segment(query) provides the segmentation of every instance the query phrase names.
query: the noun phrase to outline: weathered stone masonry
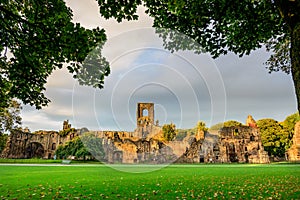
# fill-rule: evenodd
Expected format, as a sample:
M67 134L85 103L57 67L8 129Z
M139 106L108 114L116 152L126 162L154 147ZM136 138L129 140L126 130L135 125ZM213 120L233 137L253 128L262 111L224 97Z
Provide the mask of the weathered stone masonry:
M198 140L194 139L190 146L182 156L178 160L178 162L193 163L205 162L224 163L230 163L234 162L245 163L269 163L269 157L262 145L259 130L257 127L252 124L252 127L246 126L225 127L219 130L218 133L205 133L205 138L202 140Z
M78 135L77 131L71 132L65 136L61 136L58 132L54 131L39 131L35 133L24 132L19 130L14 130L10 135L7 142L6 146L2 152L1 157L6 158L43 158L48 159L53 158L56 150L58 146L64 144ZM70 123L69 125L67 120L64 123L64 130L71 128Z
M255 120L249 115L245 126L240 126L223 128L216 132L205 132L201 131L192 136L189 136L182 141L166 141L162 139L162 128L156 123L154 124L154 103L137 103L137 127L133 132L119 131L94 131L96 137L101 138L104 152L104 162L113 163L161 163L172 162L197 163L206 162L229 163L233 162L248 163L269 163L269 158L262 145L259 130L256 126ZM40 131L34 134L20 131L15 131L11 133L1 157L10 158L31 158L35 157L52 159L58 146L64 144L75 137L80 135L87 130L80 129L80 130L71 129L71 125L66 120L63 125L63 134L53 131ZM299 149L298 136L295 136L294 146L289 154L291 158Z
M300 122L298 122L295 124L295 128L294 135L292 141L292 145L289 150L288 150L286 154L287 160L294 161L300 161Z

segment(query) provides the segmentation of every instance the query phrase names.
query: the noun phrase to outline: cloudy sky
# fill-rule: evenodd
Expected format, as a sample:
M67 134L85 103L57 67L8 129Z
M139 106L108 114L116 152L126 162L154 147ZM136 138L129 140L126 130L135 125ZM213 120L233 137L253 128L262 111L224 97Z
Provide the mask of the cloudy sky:
M269 55L264 48L254 51L251 55L240 58L232 53L214 60L207 54L197 55L187 51L171 53L162 47L162 42L151 27L153 21L143 13L144 9L139 9L140 17L138 21L117 23L113 20L104 20L99 16L96 1L67 0L67 4L71 7L74 13L74 21L79 22L87 28L100 27L105 28L108 38L103 50L104 55L111 65L111 75L105 79L104 89L100 90L79 85L65 69L55 71L48 79L46 95L52 101L48 107L37 111L34 107L24 106L22 111L23 127L29 127L30 131L41 130L61 130L63 120L69 120L75 128L87 127L91 130L134 130L136 123L136 102L155 102L155 117L161 124L173 122L180 128L194 127L197 121L202 120L209 126L221 121L232 120L244 122L248 114L252 115L254 119L271 118L282 121L286 116L296 112L296 103L291 76L280 72L270 74L263 64L267 59Z

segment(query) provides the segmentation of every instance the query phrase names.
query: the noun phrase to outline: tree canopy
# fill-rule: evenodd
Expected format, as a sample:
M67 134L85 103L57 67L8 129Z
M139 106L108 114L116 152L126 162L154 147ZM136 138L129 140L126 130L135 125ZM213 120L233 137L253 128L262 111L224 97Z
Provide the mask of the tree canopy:
M229 127L236 126L240 126L243 124L239 122L234 120L230 120L228 121L227 121L223 123L223 127Z
M197 132L201 131L206 132L208 131L208 127L207 129L205 122L201 121L198 121L196 126Z
M19 129L21 125L22 118L20 116L20 112L21 108L20 103L14 100L12 100L8 102L8 106L4 108L1 108L0 106L0 155L4 148L5 148L8 137L8 133L12 131L14 129Z
M99 138L96 133L90 132L85 132L80 138L82 142L85 146L87 151L95 158L99 161L104 162L102 161L107 161L107 157L104 150L103 145L103 138Z
M210 130L215 130L213 131L219 130L224 127L240 126L243 125L243 124L237 121L233 120L227 120L229 121L221 122L211 126L209 129Z
M167 141L172 141L176 136L176 128L175 124L171 123L172 124L164 124L162 128L163 136L163 138Z
M5 133L9 132L13 129L17 129L20 128L22 118L20 116L20 112L21 108L20 103L14 100L13 100L9 102L8 103L8 107L2 108L0 106L0 133Z
M0 154L1 154L6 145L8 137L8 134L4 134L0 132Z
M95 159L95 158L100 161L104 161L105 157L105 154L102 143L102 138L100 138L96 137L94 133L90 132L87 132L82 135L76 137L69 141L65 144L58 147L56 151L56 155L60 158L67 158L70 156L76 156L77 159L81 159L86 160L87 157L90 157L91 159Z
M281 123L284 128L289 132L289 138L292 139L294 134L295 125L299 120L300 122L300 116L298 112L296 113L295 113L286 117L286 119Z
M69 157L70 156L75 156L78 158L82 158L84 161L86 158L86 156L90 156L91 154L84 145L81 140L80 137L75 137L64 145L59 146L56 151L56 156L57 154L58 158L63 158L65 159Z
M33 105L38 109L48 104L50 100L44 95L47 78L55 69L61 69L65 62L70 73L82 84L102 88L104 76L109 74L109 65L99 52L96 57L88 58L85 65L86 56L93 50L100 50L107 37L103 29L97 28L90 30L83 28L80 24L72 22L72 10L68 8L63 0L49 0L45 1L37 0L3 0L0 4L0 85L0 108L7 107L10 100L14 98L20 99L25 104ZM92 60L94 63L93 68L89 67Z
M224 124L223 122L222 122L215 124L210 127L209 130L216 130L214 131L219 130L222 128L223 128Z
M158 28L157 31L164 40L164 46L171 51L184 50L193 50L197 53L208 52L215 58L223 54L232 52L240 56L250 54L250 52L265 45L268 51L273 53L267 62L266 62L270 71L276 71L281 70L292 74L298 103L298 110L300 110L300 30L300 0L295 0L291 1L285 0L245 0L237 2L230 0L192 0L188 1L184 0L168 0L164 1L150 0L116 1L110 1L98 0L100 10L100 14L106 18L116 18L119 22L124 19L129 20L138 18L136 14L137 6L142 5L147 8L146 12L150 16L154 18L154 27ZM194 41L190 43L183 35L174 34L174 31L182 33L196 41L201 46L195 46Z
M262 143L264 147L265 150L271 155L279 157L284 157L285 155L285 151L290 147L291 143L291 141L289 137L289 131L283 127L280 123L273 119L262 119L257 121L257 125L260 130Z
M252 51L265 45L269 51L273 53L267 63L271 72L281 70L292 74L298 103L298 111L300 106L300 1L296 0L245 0L237 2L230 0L175 0L158 1L154 0L137 0L125 1L113 0L109 1L97 0L101 16L107 18L116 18L118 22L125 20L138 20L137 7L141 5L146 7L146 13L155 20L153 25L164 41L164 46L172 51L183 50L193 50L197 53L208 52L215 58L223 54L232 52L240 56L247 55ZM91 30L85 29L81 25L72 23L72 10L68 8L63 0L49 0L45 1L35 0L3 0L0 4L0 54L0 107L6 107L10 99L15 98L22 100L26 104L35 105L37 109L47 105L49 101L44 94L47 78L53 70L61 68L65 62L69 70L80 83L99 88L103 87L103 80L110 72L108 63L101 55L102 44L107 39L104 30L99 28ZM195 46L193 41L184 39L185 35L194 40L201 46ZM97 53L92 53L85 63L86 56L95 49ZM174 34L174 30L182 35Z

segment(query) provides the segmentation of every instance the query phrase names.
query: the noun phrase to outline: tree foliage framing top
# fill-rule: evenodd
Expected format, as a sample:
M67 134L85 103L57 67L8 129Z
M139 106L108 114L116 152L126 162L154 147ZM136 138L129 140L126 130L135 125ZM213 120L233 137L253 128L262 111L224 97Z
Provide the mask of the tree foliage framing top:
M0 4L0 108L8 107L8 102L14 98L22 100L24 104L34 105L38 109L48 104L50 100L46 98L44 94L47 77L51 74L53 70L62 68L64 63L67 63L67 67L70 73L83 84L101 88L103 85L104 76L109 74L109 68L108 63L103 57L94 59L100 64L92 69L88 65L84 65L85 58L95 47L100 46L106 41L106 36L103 29L97 28L90 30L84 28L77 23L72 23L72 10L68 8L63 0L2 0Z
M270 71L277 71L281 70L287 73L291 73L293 78L298 105L298 112L300 109L300 9L300 0L245 0L241 1L227 0L168 0L164 1L156 0L134 0L128 1L108 0L98 0L98 4L100 8L100 14L106 18L116 18L119 22L123 19L137 19L136 11L138 6L142 5L147 8L146 12L150 16L154 18L154 26L164 41L164 47L172 51L183 50L193 50L197 53L208 52L215 58L223 54L232 52L240 56L247 55L253 50L260 48L265 45L268 51L273 53L266 63ZM200 48L187 40L182 40L182 34L174 34L174 31L182 33L196 41L200 46Z
M252 51L265 45L267 49L273 53L267 63L270 71L276 71L281 70L292 74L298 105L298 111L300 108L300 0L245 0L241 1L225 0L168 0L164 1L156 0L97 0L101 16L107 18L116 18L118 22L125 20L138 20L137 7L141 5L146 7L146 12L149 16L154 18L154 26L164 41L164 47L172 51L183 50L193 50L197 53L208 52L215 58L223 54L232 52L240 56L247 55ZM91 30L86 29L72 22L72 10L65 5L64 0L3 0L0 4L0 107L6 107L9 100L16 98L22 100L26 104L35 105L37 109L47 105L49 101L44 95L46 79L54 69L61 68L63 63L68 63L68 69L81 84L102 88L104 77L110 73L109 66L105 59L99 54L95 57L89 59L85 66L84 61L86 57L100 42L100 50L106 38L104 30L98 28ZM184 34L199 43L201 48L195 46L187 40L181 39ZM90 67L95 61L100 65L95 69ZM174 34L173 30L182 34Z

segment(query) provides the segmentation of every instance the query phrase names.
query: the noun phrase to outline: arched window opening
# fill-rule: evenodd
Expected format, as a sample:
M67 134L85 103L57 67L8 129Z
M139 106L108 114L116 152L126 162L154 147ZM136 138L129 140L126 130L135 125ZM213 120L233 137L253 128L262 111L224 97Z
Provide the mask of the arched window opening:
M53 143L52 146L52 148L50 149L55 150L56 148L56 143Z
M143 109L143 116L146 117L148 116L148 110L147 109Z

